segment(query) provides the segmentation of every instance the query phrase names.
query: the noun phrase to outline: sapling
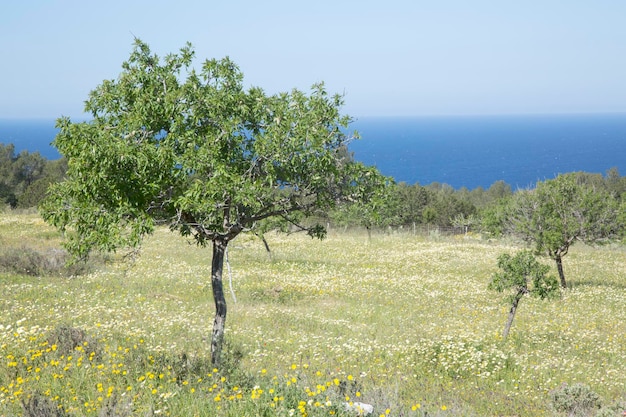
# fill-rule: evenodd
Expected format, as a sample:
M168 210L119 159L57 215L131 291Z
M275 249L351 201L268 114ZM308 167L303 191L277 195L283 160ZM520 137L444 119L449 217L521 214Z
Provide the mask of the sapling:
M510 298L511 306L503 334L503 339L506 339L510 330L518 305L523 296L527 294L538 297L542 299L554 297L558 293L559 289L557 278L547 274L549 267L538 262L534 255L529 250L525 250L518 253L514 256L505 253L498 257L498 267L501 269L493 275L488 287L502 293L507 290L514 290Z

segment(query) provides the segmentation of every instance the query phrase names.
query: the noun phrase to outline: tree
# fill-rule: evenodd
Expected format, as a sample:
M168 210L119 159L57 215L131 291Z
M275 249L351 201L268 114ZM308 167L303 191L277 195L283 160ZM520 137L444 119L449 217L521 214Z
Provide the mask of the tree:
M532 253L526 250L518 253L514 256L507 254L502 254L498 259L498 266L501 270L493 275L488 287L499 292L512 289L513 293L510 298L511 306L506 324L503 333L503 339L507 338L519 303L522 297L527 294L538 297L542 299L553 297L558 293L558 283L555 277L546 274L549 270L548 266L540 264Z
M42 177L47 160L39 154L39 152L30 153L24 150L17 157L13 165L14 172L13 177L15 182L20 184L23 189L26 188L38 179Z
M212 362L219 363L227 311L222 282L224 256L228 244L242 232L253 231L260 221L276 217L297 225L304 217L332 208L340 201L366 199L387 181L377 170L347 159L342 151L352 137L344 133L351 119L339 113L343 98L328 95L322 84L314 85L309 95L297 90L269 96L256 86L244 91L242 73L229 58L205 61L199 72L191 67L194 52L190 44L162 59L152 53L147 44L137 41L117 80L106 80L89 94L84 108L94 119L75 123L68 118L60 118L56 123L60 131L54 142L60 153L67 158L68 168L66 180L52 187L41 208L44 219L67 233L66 248L77 257L87 256L91 250L113 251L137 244L159 224L164 224L201 245L212 244L211 284L216 308L211 341ZM306 229L313 237L324 237L324 226L314 225Z
M544 252L556 262L561 284L565 288L566 282L561 259L568 253L570 246L579 241L592 245L610 241L619 237L624 225L620 217L621 212L619 202L604 190L579 182L581 178L577 173L561 174L554 179L538 183L535 190L519 190L511 201L509 216L511 229L525 240L534 244L538 252Z
M437 183L433 183L424 188L427 190L427 206L423 209L422 214L423 222L438 225L436 226L448 227L453 225L452 221L455 217L460 216L467 218L476 214L476 207L467 199L463 199L460 193L455 191L450 185Z
M13 178L13 165L16 159L15 152L15 148L13 144L9 144L5 145L0 142L0 202L7 204L13 208L17 202L17 198L15 194L15 190Z
M617 167L611 167L607 172L604 180L608 191L612 194L617 198L626 199L626 177L621 176Z
M422 212L428 203L429 194L425 187L418 184L409 185L405 183L401 182L393 189L395 198L397 202L396 206L397 214L394 216L398 219L398 223L405 226L411 226L414 224L419 224L423 222Z

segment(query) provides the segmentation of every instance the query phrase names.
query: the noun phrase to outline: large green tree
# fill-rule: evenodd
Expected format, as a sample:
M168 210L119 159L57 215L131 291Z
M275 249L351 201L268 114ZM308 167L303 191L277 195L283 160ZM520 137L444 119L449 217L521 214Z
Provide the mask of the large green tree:
M577 241L593 245L619 238L624 227L620 214L623 209L617 199L605 190L591 185L581 180L585 177L579 173L569 173L560 175L553 179L538 183L535 189L518 191L510 202L507 222L514 232L525 240L534 244L537 251L545 253L556 262L562 288L567 286L561 259L568 253L570 247Z
M66 247L77 256L87 256L92 249L111 251L137 244L159 224L164 224L203 245L212 244L211 284L216 308L211 345L213 363L219 362L227 310L222 283L223 262L227 245L242 232L251 231L263 220L276 217L297 225L303 217L330 209L343 200L367 200L388 182L376 170L346 158L345 146L352 137L345 132L351 118L340 114L342 97L328 94L322 85L314 85L309 95L298 90L269 96L261 88L244 89L242 73L229 58L205 61L198 71L192 67L194 52L189 43L177 53L159 59L143 41L137 40L117 79L105 81L90 93L85 108L93 120L73 123L68 117L58 120L59 133L54 143L68 163L67 179L52 188L41 208L44 219L67 233ZM308 227L310 235L321 237L324 231L322 226Z

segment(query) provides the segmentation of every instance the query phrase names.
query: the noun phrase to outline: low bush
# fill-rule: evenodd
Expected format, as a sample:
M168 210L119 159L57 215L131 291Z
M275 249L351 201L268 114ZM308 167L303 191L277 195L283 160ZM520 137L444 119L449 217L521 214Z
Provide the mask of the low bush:
M96 341L83 330L79 328L62 325L55 327L48 335L46 343L50 346L56 346L55 350L63 355L70 355L78 348L87 353L93 353L96 357L100 356L102 349Z
M63 409L57 405L55 401L37 392L36 392L22 403L24 417L63 417L67 416Z
M0 272L4 272L34 276L48 276L52 275L63 276L72 276L85 274L91 270L92 264L88 262L80 262L69 265L67 264L68 254L64 250L56 249L49 249L45 251L38 250L25 246L20 247L8 247L3 249L0 253Z
M564 384L551 392L551 399L553 408L558 412L563 413L569 417L578 417L595 416L601 405L601 400L598 394L593 391L588 385L577 383L572 385Z

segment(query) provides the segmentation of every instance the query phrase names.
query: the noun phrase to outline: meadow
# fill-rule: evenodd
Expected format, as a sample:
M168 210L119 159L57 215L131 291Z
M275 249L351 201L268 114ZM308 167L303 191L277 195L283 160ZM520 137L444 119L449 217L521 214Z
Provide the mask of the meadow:
M490 241L475 235L449 237L391 233L330 232L326 240L318 241L301 234L267 236L271 256L256 236L241 236L231 243L228 254L232 286L225 268L225 290L229 309L226 325L227 349L221 370L211 367L208 341L214 312L210 283L210 248L199 248L163 228L146 240L137 257L114 256L93 264L92 271L82 275L47 274L43 277L0 271L0 416L153 416L295 416L358 415L345 405L361 403L374 405L374 416L492 416L621 415L626 405L626 249L622 244L597 248L575 245L564 259L565 272L572 286L554 300L523 299L507 341L501 335L508 311L506 296L487 289L498 255L523 248L513 241ZM59 247L61 236L35 215L0 214L0 248L29 247L47 253ZM587 409L555 409L555 393L583 383L595 402ZM37 407L49 414L34 414Z

